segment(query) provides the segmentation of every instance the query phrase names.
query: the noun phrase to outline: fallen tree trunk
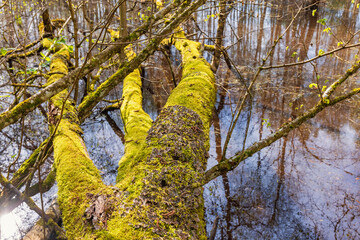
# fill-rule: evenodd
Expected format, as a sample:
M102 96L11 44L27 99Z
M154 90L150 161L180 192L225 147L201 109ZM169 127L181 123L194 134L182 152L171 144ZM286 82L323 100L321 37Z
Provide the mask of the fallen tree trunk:
M58 228L54 226L54 223L59 223L59 222L61 218L61 213L57 201L53 201L53 202L45 212L45 214L51 218L51 222L49 223L44 223L43 218L36 222L36 223L24 237L23 240L45 240L54 239L53 236L56 235L56 230L58 230ZM61 235L58 232L57 235ZM60 239L59 237L55 239Z
M158 34L158 36L151 40L147 47L135 58L121 66L119 70L98 87L95 91L88 95L79 106L78 114L81 122L90 115L93 107L100 101L118 84L130 73L137 68L149 56L154 53L161 41L177 27L181 22L185 20L200 6L205 3L205 0L198 0L191 4L185 3L181 9L182 10L175 13L172 19ZM52 80L48 82L49 86L53 86L55 91L43 98L39 99L34 95L18 105L14 108L0 115L0 129L9 125L17 121L20 117L24 116L35 108L37 104L40 104L63 89L70 84L70 79L86 75L86 73L79 71L82 69L77 69L69 74L65 74L60 76L57 73L56 81ZM150 23L146 22L126 38L121 38L116 42L114 46L107 49L93 58L91 62L92 65L86 64L83 70L95 68L101 59L108 58L115 54L121 44L126 40L132 40L145 32L146 28ZM40 147L26 162L21 168L16 180L22 179L33 165L38 157L40 152ZM180 5L184 1L175 1L175 2L158 11L154 16L154 20L159 20L176 7ZM30 99L37 99L33 109L31 105L32 100ZM5 204L8 198L2 198L2 202L1 205ZM17 201L10 209L15 207L21 202ZM46 146L47 139L41 144ZM42 94L43 90L38 93Z
M59 202L63 215L64 224L68 238L74 239L145 239L161 237L167 239L171 238L206 239L202 188L193 188L204 176L209 144L208 139L209 126L216 95L215 80L210 66L201 56L201 44L179 38L175 44L183 56L183 79L170 96L167 104L145 138L145 134L152 121L145 113L141 114L141 87L137 70L128 76L124 84L124 101L121 109L125 126L126 154L119 164L118 176L116 188L106 186L102 183L97 170L91 162L87 154L80 135L80 130L70 105L65 106L67 118L62 118L54 139L54 150L59 190ZM136 131L144 125L144 131ZM54 105L59 101L51 99Z

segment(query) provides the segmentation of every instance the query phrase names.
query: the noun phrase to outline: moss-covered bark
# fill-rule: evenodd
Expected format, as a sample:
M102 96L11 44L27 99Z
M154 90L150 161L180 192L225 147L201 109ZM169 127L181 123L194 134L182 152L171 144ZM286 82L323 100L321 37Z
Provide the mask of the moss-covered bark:
M201 47L201 43L187 40L183 32L181 31L176 34L175 47L182 53L182 65L183 69L182 74L182 79L178 86L174 90L171 94L164 108L175 105L180 105L193 110L199 115L207 131L210 125L211 118L216 95L216 88L214 82L214 75L207 61L202 56Z
M200 44L185 39L183 34L178 34L175 46L181 51L183 58L183 77L181 82L171 95L165 107L151 128L152 120L142 109L141 82L139 71L135 70L125 78L121 111L125 127L125 155L119 163L118 182L115 188L104 186L96 169L87 154L82 138L76 109L65 90L54 96L49 103L49 115L50 129L56 132L54 138L54 152L59 190L59 202L63 215L66 232L69 239L206 239L202 188L194 188L203 178L207 159L209 126L216 93L214 77L209 64L201 57ZM68 58L66 51L61 50L52 57L51 72L68 72L65 63ZM61 74L54 74L49 82L61 77ZM192 8L196 9L202 1L198 1ZM156 45L157 41L149 44Z
M56 179L58 184L58 197L60 208L62 212L64 225L69 239L86 239L88 235L87 233L92 230L91 226L87 226L84 222L83 218L85 211L89 204L88 194L95 194L105 187L102 182L98 169L93 164L88 154L81 135L82 131L79 126L79 122L75 105L69 96L68 90L64 90L51 98L49 102L49 123L50 133L55 134L53 139L55 166L57 171ZM68 69L66 64L70 57L67 48L65 47L58 51L52 56L50 68L51 72L55 72L58 74L52 74L48 81L48 85L67 74ZM84 238L80 237L82 234Z
M156 237L160 237L164 239L206 239L203 198L201 188L194 188L203 178L207 158L209 125L215 100L215 93L214 76L208 63L201 57L200 44L186 39L182 33L177 36L182 38L176 41L175 46L181 51L183 58L183 77L181 82L171 95L166 105L147 135L145 145L141 146L141 140L145 136L144 129L137 127L145 125L142 116L142 110L134 110L141 107L141 98L137 97L133 100L136 104L123 105L121 109L127 133L132 132L133 136L139 141L137 146L133 145L126 149L126 154L133 155L120 162L118 182L117 186L129 196L122 200L122 205L113 219L108 222L109 232L114 236L122 235L124 239L150 239ZM140 86L133 78L132 85L124 84L124 102L135 90L140 97ZM129 119L127 112L131 110L139 111L139 119ZM138 121L138 124L130 124L131 121ZM132 143L131 139L127 144Z
M119 164L117 188L102 188L100 183L98 188L103 192L88 194L88 206L85 219L91 220L82 227L89 225L93 228L82 232L83 235L68 235L75 239L80 238L117 239L206 239L204 216L204 206L201 188L193 188L203 179L207 157L209 124L215 100L215 92L214 77L208 63L202 58L199 50L200 44L183 39L176 43L183 56L183 66L184 70L182 82L170 97L168 103L151 128L152 120L142 109L141 82L139 71L135 71L125 78L124 82L121 112L125 127L125 154ZM80 222L78 218L84 210L84 206L73 220ZM103 224L95 221L95 217L105 220ZM74 189L91 193L92 189ZM97 210L105 213L97 215Z
M137 167L138 163L134 162L133 160L140 151L144 144L147 133L152 124L152 120L147 113L145 113L142 107L142 83L139 69L136 69L124 79L122 97L123 101L121 105L121 117L124 123L125 137L125 154L120 161L119 166L119 173L117 177L118 182L121 180L123 186L128 186L138 174L137 173ZM127 50L127 58L130 60L135 57L135 53L131 50Z

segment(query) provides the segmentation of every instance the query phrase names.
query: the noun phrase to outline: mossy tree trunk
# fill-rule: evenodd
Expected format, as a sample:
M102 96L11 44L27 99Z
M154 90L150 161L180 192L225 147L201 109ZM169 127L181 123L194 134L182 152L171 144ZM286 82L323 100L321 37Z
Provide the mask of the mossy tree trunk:
M54 151L59 191L59 202L68 239L150 239L155 238L172 239L206 239L202 188L196 188L204 175L207 157L209 125L215 100L216 91L214 77L209 64L202 58L199 43L186 40L183 33L179 33L174 45L181 51L183 58L183 79L170 96L167 103L153 125L151 118L142 110L141 82L139 69L133 72L124 79L121 113L125 128L125 154L120 162L116 187L105 186L101 181L100 175L90 159L82 139L76 110L66 90L53 97L49 104L51 129L58 128L54 137ZM60 68L60 62L64 60L64 54L56 53L51 64ZM61 68L66 71L65 63Z
M137 39L141 35L145 33L150 25L162 19L167 15L171 16L158 33L158 35L153 37L136 58L122 64L117 72L116 72L99 86L90 93L86 97L78 107L78 115L80 122L84 121L86 117L90 115L94 106L99 102L117 85L130 73L135 69L149 56L155 51L158 45L175 28L183 21L184 21L200 6L207 0L197 0L193 2L189 1L177 0L158 11L147 21L126 37L120 38L118 42L130 42ZM67 74L58 74L47 84L45 88L17 105L13 108L1 114L0 115L0 129L1 129L15 122L20 118L25 116L40 104L71 85L75 80L80 78L99 65L107 60L123 48L123 44L116 44L107 48L89 60L82 68L78 68ZM52 151L52 142L48 138L43 142L39 148L24 163L11 181L15 187L20 187L24 184L24 180L31 174L33 166L38 164L41 155L45 156ZM12 198L11 194L0 194L0 213L4 210L10 211L21 203L20 199L13 200L11 206L3 207ZM46 184L52 182L54 174L52 174L42 183L47 185L42 189L47 189L52 184ZM44 40L40 49L48 48L53 44L48 40ZM30 188L31 194L35 194L38 192L36 186ZM42 36L44 33L44 24L40 30ZM54 111L60 111L55 108Z
M82 218L86 209L87 195L95 192L102 188L106 188L102 181L98 169L94 166L86 150L85 145L81 136L82 132L79 123L78 114L73 101L69 96L68 90L66 89L51 98L48 104L48 112L50 133L54 134L53 140L55 167L57 172L56 177L59 189L58 194L59 205L62 212L64 225L69 237L80 228L83 228ZM68 72L67 63L70 57L68 50L64 47L54 54L51 59L49 84L59 79ZM57 74L51 74L52 72Z

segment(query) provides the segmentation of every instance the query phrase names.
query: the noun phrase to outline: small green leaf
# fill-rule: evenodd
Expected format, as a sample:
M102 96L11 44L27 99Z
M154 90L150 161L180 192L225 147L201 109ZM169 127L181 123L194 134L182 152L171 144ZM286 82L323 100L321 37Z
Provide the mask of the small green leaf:
M15 18L17 25L21 25L22 24L22 20L21 16L19 16Z
M326 28L322 31L325 32L329 33L330 30L331 32L331 28L329 27Z
M66 39L62 36L58 42L65 44L66 43Z
M317 10L316 9L312 11L312 16L315 16L315 14Z
M320 49L318 55L322 56L325 52L323 49Z
M314 83L311 83L309 86L309 88L314 89L314 88L318 88L318 84Z
M338 48L340 45L343 45L343 42L341 41L337 43Z
M327 86L324 85L322 88L322 92L324 92L326 90Z
M68 46L68 51L71 53L73 53L73 46L71 45Z
M289 48L289 46L286 46L286 52Z
M322 25L325 25L327 20L326 18L322 18L324 19L320 19L316 21Z
M295 51L294 51L291 56L291 57L295 57L298 53Z
M269 119L262 119L263 121L262 120L262 125L263 125L267 123Z
M265 125L265 123L267 127L270 127L271 125L269 121L269 119L261 119L263 120L262 125Z
M9 50L5 48L1 48L0 50L0 54L1 56L5 56L8 51Z

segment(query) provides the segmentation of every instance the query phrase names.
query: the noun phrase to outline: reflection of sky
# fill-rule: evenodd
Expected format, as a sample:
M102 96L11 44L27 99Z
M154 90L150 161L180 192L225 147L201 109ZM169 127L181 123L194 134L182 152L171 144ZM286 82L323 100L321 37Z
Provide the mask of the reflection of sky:
M18 227L17 226L22 224L22 223L19 216L14 214L15 213L10 213L0 217L0 222L1 232L0 230L1 235L0 236L7 237L15 237L12 235L18 231Z
M110 184L115 183L118 161L120 160L119 156L122 156L124 151L123 146L119 138L113 131L107 122L102 118L100 118L94 122L86 122L83 125L84 134L83 136L91 158L95 163L103 177L105 183Z
M25 203L23 203L10 213L0 217L0 226L1 230L0 239L3 240L11 240L20 239L20 235L24 236L28 232L32 226L40 217L32 211ZM57 186L54 186L47 192L43 194L44 207L45 211L51 204L52 200L56 197L57 191ZM32 198L37 205L37 206L41 206L40 197L37 195Z
M359 191L360 177L359 154L357 150L358 129L353 129L346 119L349 114L340 111L322 115L324 119L317 118L288 136L284 157L284 182L280 185L281 176L279 170L283 139L264 149L239 165L237 169L229 173L230 198L226 196L221 177L205 186L205 196L208 231L216 213L221 217L218 233L218 238L221 229L226 229L226 215L230 213L230 228L235 239L317 239L334 239L334 231L339 231L338 238L346 238L346 234L360 238L354 231L360 227L359 212L360 207ZM243 39L239 44L230 48L229 52L236 64L253 66L266 54L274 39L274 28L279 25L278 34L283 31L289 22L286 16L290 12L273 11L269 8L265 11L263 26L261 26L261 11L253 6L246 9L246 22L242 17L242 9L233 10L228 19L231 23L234 31ZM264 115L260 115L261 106L271 102L271 107L280 105L280 100L276 99L280 91L279 84L283 87L281 91L286 92L289 85L298 87L307 93L308 86L312 81L312 65L297 68L285 78L281 69L265 73L259 84L260 91L266 79L273 89L268 91L267 96L260 95L251 120L247 146L258 140L262 128L262 138L266 137L279 123L284 121L281 111L273 111L266 109ZM106 183L114 183L118 162L124 150L119 138L114 133L103 117L98 117L83 123L84 138L91 157L101 172ZM303 54L309 58L315 56L320 49L328 50L330 46L336 46L337 41L323 33L323 28L307 17L301 16L300 20L295 22L294 27L284 38L276 49L273 59L273 63L293 62L297 59L289 57L295 51L301 53L301 41L308 41L308 50ZM14 210L15 218L10 215L1 218L2 238L12 239L12 231L19 231L12 218L25 230L24 222L34 222L37 216L24 206ZM226 156L231 156L241 150L247 114L243 114L235 128ZM327 57L317 61L319 69L324 76L338 75L344 66L335 59ZM344 37L344 29L339 26L337 19L348 20L343 18L343 12L336 13L320 9L321 18L326 18L337 35ZM231 118L230 107L226 104L224 110L219 113L223 146ZM198 17L201 28L205 31L209 30L214 37L216 26L212 20L204 22L207 12L199 12ZM216 164L214 129L212 126L210 133L211 148L208 168ZM231 45L236 37L230 28L226 28L225 46ZM154 119L157 114L148 98L144 104L144 108L150 110L150 116ZM17 147L15 143L1 156L1 160L14 154ZM261 126L262 118L267 118L273 124L269 127ZM100 1L101 7L97 7L96 17L102 15L105 8ZM51 12L62 17L64 5ZM110 114L122 128L118 113ZM330 126L329 130L316 130L319 126ZM340 54L340 57L350 58L355 52L350 51L350 55ZM285 116L289 117L290 107L285 107ZM276 20L269 17L277 15L286 17ZM232 202L230 211L226 212L227 202ZM310 98L305 98L304 104L311 104ZM211 59L211 53L205 52L207 60ZM359 26L359 14L354 20ZM271 218L275 215L275 222L271 222ZM339 131L331 132L331 128ZM290 50L285 50L288 45Z
M359 174L360 165L357 144L357 131L347 124L338 127L339 131L322 130L307 124L306 127L289 134L285 152L285 179L281 186L276 209L275 205L278 184L280 180L279 167L283 139L264 149L239 165L237 169L227 174L230 180L230 195L232 200L231 221L233 235L245 239L261 238L267 235L266 239L287 239L295 236L301 239L313 239L317 236L326 239L334 239L334 222L338 232L338 237L353 233L360 226L359 205L356 200L359 196L359 185L360 181L355 179ZM220 228L226 229L226 208L228 200L226 199L222 179L218 178L206 186L205 193L208 227L209 232L215 215L219 214L221 218ZM232 156L242 148L246 117L240 118L239 124L235 129L228 150L228 156ZM262 121L258 112L252 115L248 139L248 144L258 140ZM222 135L222 144L224 144L226 134L231 118L229 107L225 107L219 115ZM213 128L211 128L210 137L211 145L208 169L216 163L215 141ZM306 149L301 140L303 131L311 132L309 137L305 140ZM271 127L263 127L262 134L263 138L270 134ZM252 215L258 221L250 221L252 226L247 226L247 214ZM267 226L271 220L274 210L277 216L275 225ZM279 113L272 113L268 111L267 116L271 121ZM318 117L312 121L322 121ZM243 219L242 225L237 218ZM304 234L297 231L301 230Z

